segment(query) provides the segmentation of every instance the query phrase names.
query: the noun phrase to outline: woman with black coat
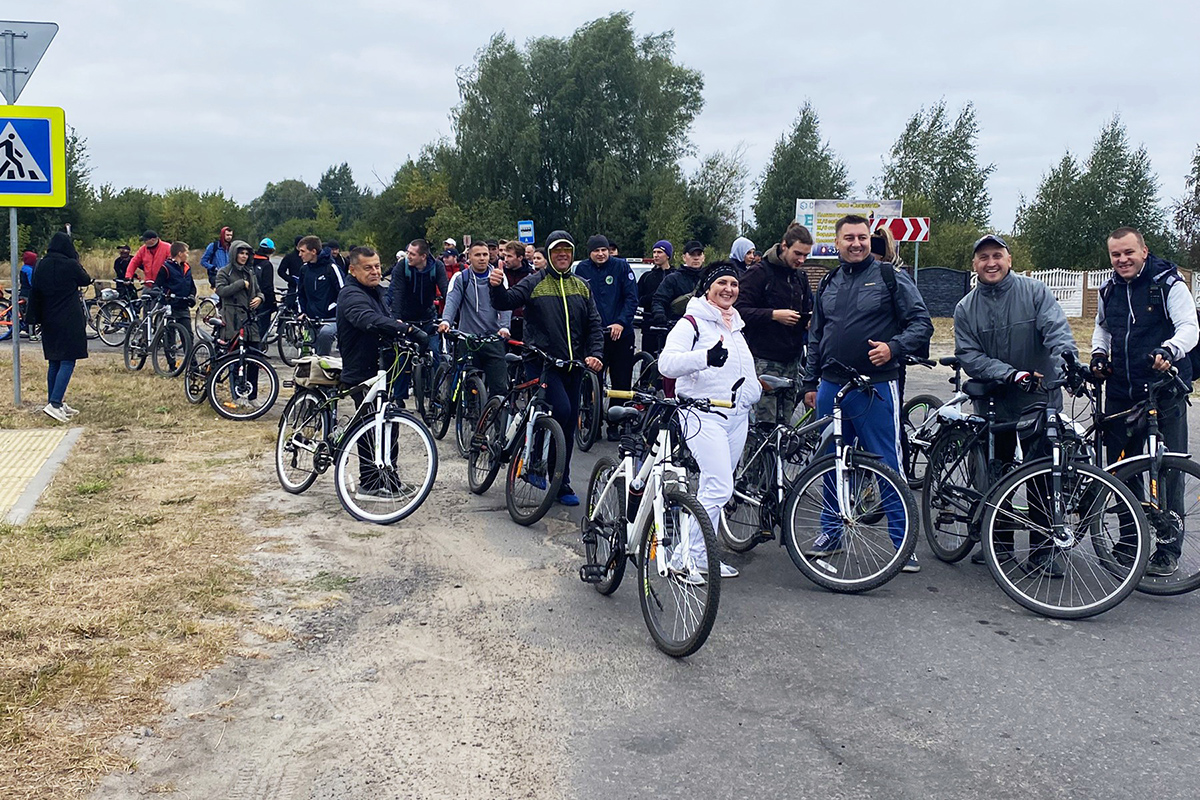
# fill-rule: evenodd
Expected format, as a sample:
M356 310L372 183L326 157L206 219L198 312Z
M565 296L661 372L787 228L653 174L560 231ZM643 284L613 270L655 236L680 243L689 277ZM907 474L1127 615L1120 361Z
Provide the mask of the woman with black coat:
M41 324L43 353L48 363L48 403L42 410L52 418L64 423L79 412L64 403L65 393L77 360L88 358L85 311L79 295L79 289L92 283L92 279L83 268L69 234L57 231L52 237L45 257L38 264L33 274L29 311L33 321Z

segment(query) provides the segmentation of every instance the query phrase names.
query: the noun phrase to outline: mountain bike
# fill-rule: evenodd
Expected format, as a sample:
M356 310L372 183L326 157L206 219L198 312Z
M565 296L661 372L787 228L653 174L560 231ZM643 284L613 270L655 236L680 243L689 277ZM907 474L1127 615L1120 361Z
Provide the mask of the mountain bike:
M393 524L416 511L429 496L438 472L438 451L431 433L422 421L389 400L399 374L418 349L411 343L397 340L379 349L381 354L391 356L388 366L366 381L351 387L340 386L341 359L315 355L298 360L293 383L298 389L282 411L275 452L277 476L284 490L296 495L308 489L318 476L334 466L335 490L345 510L357 519L378 524ZM360 401L351 415L338 410L352 404L357 396Z
M258 419L274 405L279 393L280 383L278 375L265 353L246 343L244 326L227 343L217 339L213 351L227 349L226 354L213 361L206 385L206 395L210 404L219 415L227 419L240 421ZM251 318L247 324L255 324Z
M139 319L142 305L138 300L135 286L132 281L118 280L115 296L109 296L106 290L96 311L96 319L95 323L98 336L105 345L112 347L122 347L128 329Z
M678 658L692 655L706 642L714 625L719 604L721 581L715 535L706 510L688 489L686 468L673 458L683 437L671 435L679 426L679 416L692 410L707 412L733 406L729 401L680 398L663 399L644 392L611 390L608 398L638 401L652 406L649 422L638 434L624 435L618 447L618 462L605 455L596 462L589 483L585 513L580 524L586 559L579 577L605 596L614 593L622 581L627 561L632 561L638 572L637 585L644 619L652 638L661 651ZM643 414L640 409L613 405L608 410L607 419L617 426Z
M417 379L414 375L414 388L423 397L417 404L428 402L427 416L432 431L439 440L444 438L453 420L455 428L455 443L461 456L469 457L471 441L488 398L484 372L472 364L472 353L485 344L504 340L497 335L475 336L451 328L444 336L455 344L451 349L452 357L443 360L435 370L429 390L425 390L424 367L420 376L421 386L416 387Z
M191 335L187 327L171 317L170 299L162 290L152 289L142 295L137 302L140 307L136 313L134 322L126 329L123 347L124 362L127 370L136 371L141 370L147 359L153 355L152 366L157 374L175 376L182 371L186 355L191 348Z

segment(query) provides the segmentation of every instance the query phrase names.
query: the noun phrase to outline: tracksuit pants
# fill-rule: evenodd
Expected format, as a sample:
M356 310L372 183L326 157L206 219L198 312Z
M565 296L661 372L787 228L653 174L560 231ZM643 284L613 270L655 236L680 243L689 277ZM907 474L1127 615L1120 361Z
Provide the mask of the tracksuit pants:
M727 419L711 411L684 414L682 428L687 445L696 461L700 471L697 499L706 511L715 532L719 524L721 509L731 499L734 487L733 476L747 438L749 414L747 409L735 409L728 412ZM708 566L708 554L705 550L703 538L693 523L685 527L682 544L672 556L673 562L688 553L697 567Z

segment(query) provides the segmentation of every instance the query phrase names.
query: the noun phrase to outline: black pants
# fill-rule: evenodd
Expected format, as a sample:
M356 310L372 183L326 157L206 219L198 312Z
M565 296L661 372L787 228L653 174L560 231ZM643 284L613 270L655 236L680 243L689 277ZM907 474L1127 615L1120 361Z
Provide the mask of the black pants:
M1032 496L1027 495L1029 520L1034 526L1046 529L1050 527L1051 511L1049 504L1050 492L1049 474L1033 481L1034 491ZM1021 516L1020 511L1012 510L1013 517L1005 514L1005 509L1001 508L997 514L997 530L996 541L999 549L1006 548L1012 550L1015 530L1022 526L1017 522ZM1011 464L1015 457L1017 435L1015 431L1005 431L994 434L994 458L1005 466ZM1029 543L1030 551L1044 546L1050 541L1044 534L1029 530ZM1025 462L1041 457L1044 453L1027 452L1024 456Z
M577 368L567 371L552 368L546 372L546 398L550 405L552 418L558 422L563 431L566 444L562 486L564 490L570 486L570 468L574 445L574 437L578 424L581 384L583 376L582 371ZM533 362L526 364L527 379L536 379L541 373L541 365Z
M508 367L505 358L504 343L497 341L485 343L471 353L472 364L484 372L486 385L489 396L502 396L508 391Z
M397 482L394 477L380 472L374 464L374 455L377 448L373 432L359 438L356 449L359 462L359 482L360 488L368 491L382 488L394 491L398 489ZM349 395L355 405L356 410L361 407L366 395L366 390L360 387L350 391ZM397 461L396 442L392 442L393 451L390 460L394 465ZM365 418L370 420L374 418L369 416Z

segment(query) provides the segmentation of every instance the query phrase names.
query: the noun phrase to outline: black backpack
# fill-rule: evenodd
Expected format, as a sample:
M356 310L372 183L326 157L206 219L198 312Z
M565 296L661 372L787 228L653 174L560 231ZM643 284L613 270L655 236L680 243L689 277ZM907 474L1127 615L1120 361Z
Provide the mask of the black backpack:
M899 323L901 316L897 298L897 281L895 273L895 266L890 262L880 261L879 263L882 279L888 290L894 317ZM819 282L814 303L814 308L819 300L820 296L840 268L840 263L827 272ZM912 355L922 358L929 358L929 345L927 341L922 348Z

